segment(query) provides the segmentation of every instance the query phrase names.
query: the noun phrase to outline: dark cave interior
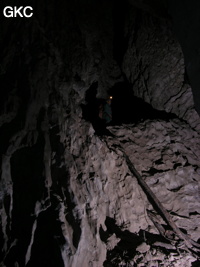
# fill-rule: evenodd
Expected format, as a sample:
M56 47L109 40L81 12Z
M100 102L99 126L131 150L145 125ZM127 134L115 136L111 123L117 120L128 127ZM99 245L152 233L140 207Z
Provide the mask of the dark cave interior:
M163 154L159 158L157 150L150 166L148 157L143 159L138 164L140 168L144 161L144 168L141 172L146 177L155 177L154 186L160 182L157 176L166 174L162 180L172 177L170 181L166 181L167 194L179 192L190 187L196 192L187 194L199 201L196 191L199 186L186 184L185 177L192 177L192 182L198 182L200 168L196 159L199 155L186 142L185 147L181 147L181 132L190 140L197 142L199 133L200 97L200 34L200 1L178 0L147 1L137 0L109 0L96 1L90 0L62 1L58 3L54 0L38 2L30 0L28 4L34 7L34 17L29 19L23 18L2 19L2 34L0 38L1 63L0 68L0 151L1 155L0 202L0 267L75 267L120 266L122 261L134 267L150 252L144 252L133 265L130 260L139 255L137 248L143 242L155 249L154 243L159 242L169 245L171 242L158 233L153 233L139 226L140 230L134 228L143 214L147 204L138 201L143 193L137 193L136 184L132 193L128 192L131 184L128 178L130 174L122 157L106 147L102 136L116 137L109 129L114 129L122 138L120 142L126 144L130 139L124 125L129 125L134 128L138 135L130 145L132 158L140 161L139 154L151 154L151 150L160 144L169 142L168 146L160 149ZM185 221L198 217L200 213L195 202L195 208L187 215L169 209L171 215ZM104 106L110 95L112 120L107 123L100 115L100 107ZM184 257L188 250L167 249L161 246L157 251L169 257L171 252ZM4 1L0 2L0 8L6 5L26 5L27 1ZM132 199L136 206L144 204L142 215L134 205L134 212L125 206ZM190 267L200 266L199 255L195 255ZM180 228L185 234L190 232L181 220ZM124 206L132 221L125 225L126 216ZM165 125L167 130L163 135L157 135ZM146 152L140 148L152 143ZM170 187L179 175L178 185ZM176 140L174 136L175 129L180 132ZM169 227L161 222L162 227L167 231ZM192 230L199 229L194 222ZM145 141L150 131L154 133ZM91 124L96 134L92 135ZM144 127L149 130L143 135ZM163 263L158 259L156 266ZM110 245L110 239L117 239ZM124 193L119 195L122 186ZM189 161L189 156L194 157Z
M131 89L129 84L127 82L123 82L118 84L117 84L112 88L109 91L110 95L113 97L111 106L112 106L113 119L112 124L115 125L133 123L137 123L144 120L151 119L158 119L167 120L176 117L175 114L168 113L164 111L160 111L155 109L149 104L147 103L143 100L135 96L134 95Z
M148 119L152 120L154 119L167 121L167 120L178 117L174 114L168 113L162 110L158 110L154 109L151 105L147 103L142 99L134 96L131 86L128 82L121 82L116 84L108 90L108 94L112 97L111 103L112 115L112 120L109 125L136 124L140 122ZM106 129L105 131L106 124L99 116L99 106L102 101L107 101L104 99L100 99L96 98L98 86L98 82L94 82L88 90L87 89L85 100L87 104L82 106L83 112L83 118L91 122L97 134L106 134Z

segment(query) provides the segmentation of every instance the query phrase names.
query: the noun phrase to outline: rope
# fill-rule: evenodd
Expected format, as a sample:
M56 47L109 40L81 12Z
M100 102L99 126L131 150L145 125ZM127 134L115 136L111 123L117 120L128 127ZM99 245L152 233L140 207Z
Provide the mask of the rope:
M200 252L200 244L191 239L179 229L177 225L176 225L168 211L167 211L157 197L150 188L136 169L128 156L124 150L121 146L120 142L118 141L114 135L112 135L115 142L117 143L111 144L111 148L108 144L109 140L110 142L110 136L109 139L105 136L101 139L105 142L106 146L117 154L118 154L117 147L119 151L121 151L129 169L133 176L136 177L139 184L146 195L153 201L154 207L156 206L161 216L174 232L184 243L187 248L192 252Z

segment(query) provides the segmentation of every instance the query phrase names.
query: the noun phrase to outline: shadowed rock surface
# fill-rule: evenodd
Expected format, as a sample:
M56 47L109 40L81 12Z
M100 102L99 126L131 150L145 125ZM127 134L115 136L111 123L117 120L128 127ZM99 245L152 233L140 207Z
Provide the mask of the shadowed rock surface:
M159 266L199 266L198 254L187 250L161 217L132 174L123 155L118 148L122 147L134 166L172 217L177 226L197 243L200 237L200 191L199 187L200 171L200 153L199 82L196 73L198 69L198 37L188 51L188 41L190 37L182 38L192 30L193 35L200 30L199 21L195 20L198 7L197 2L191 5L185 0L182 7L169 1L138 1L123 2L119 1L62 1L58 3L53 1L30 2L34 9L34 16L27 20L13 18L8 20L4 18L0 43L1 58L0 75L0 142L1 162L0 197L0 267L42 266L46 267ZM109 94L113 96L112 104L113 120L110 126L106 127L98 117L99 99L106 99ZM187 12L188 16L184 26L182 16L175 16L179 10L181 15ZM154 214L157 225L152 220L148 212Z

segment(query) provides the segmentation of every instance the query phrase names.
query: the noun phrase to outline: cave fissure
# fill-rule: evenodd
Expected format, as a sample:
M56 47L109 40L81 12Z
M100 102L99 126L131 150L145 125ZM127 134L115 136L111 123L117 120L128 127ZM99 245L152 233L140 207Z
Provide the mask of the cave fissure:
M50 130L50 139L52 151L55 153L54 160L55 158L55 163L53 164L52 165L51 169L52 177L56 177L53 179L53 183L52 187L53 187L56 195L61 197L66 209L64 215L66 219L71 226L73 230L73 235L72 241L75 248L77 248L80 240L81 233L81 229L80 225L81 223L80 219L75 217L73 211L75 207L75 205L73 202L73 195L66 189L69 188L69 174L65 166L61 167L64 160L61 156L63 154L64 148L62 143L60 143L59 128L58 126L54 127ZM59 202L57 202L58 207L59 206Z
M162 120L166 121L178 117L172 113L168 113L164 111L157 110L140 98L136 97L133 93L131 89L131 85L127 82L121 82L116 84L108 91L112 98L111 102L112 116L112 120L108 125L117 125L138 123L145 120ZM88 90L86 94L86 103L88 104L82 106L83 110L83 118L92 122L93 127L97 134L108 134L105 128L107 124L99 117L99 106L104 99L99 99L96 97L98 85L96 82Z

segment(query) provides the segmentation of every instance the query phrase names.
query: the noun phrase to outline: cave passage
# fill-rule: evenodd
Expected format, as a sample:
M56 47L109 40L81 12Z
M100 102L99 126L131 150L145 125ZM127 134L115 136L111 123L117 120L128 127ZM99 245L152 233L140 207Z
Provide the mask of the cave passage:
M117 83L114 87L109 90L109 94L112 95L112 125L116 125L136 123L149 119L161 119L166 121L172 118L176 117L176 115L171 113L169 113L155 109L149 104L147 103L142 99L135 96L134 95L131 89L131 85L127 82L119 82L121 83Z
M131 86L128 82L122 82L115 84L109 91L108 89L108 93L112 98L111 104L112 116L112 120L108 125L104 120L100 118L99 112L99 108L103 101L106 102L106 99L100 99L96 97L97 93L98 83L96 82L91 85L91 86L86 93L85 99L87 103L85 106L82 106L84 119L91 122L96 133L101 135L102 134L107 134L106 130L106 126L110 125L112 126L116 125L129 124L136 124L145 120L149 119L153 120L160 119L166 121L176 117L176 115L172 113L167 113L166 111L162 111L155 109L149 104L142 99L138 97L134 96Z

